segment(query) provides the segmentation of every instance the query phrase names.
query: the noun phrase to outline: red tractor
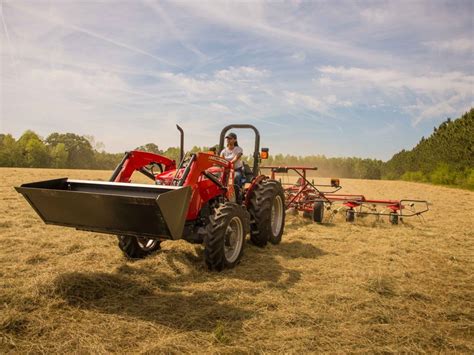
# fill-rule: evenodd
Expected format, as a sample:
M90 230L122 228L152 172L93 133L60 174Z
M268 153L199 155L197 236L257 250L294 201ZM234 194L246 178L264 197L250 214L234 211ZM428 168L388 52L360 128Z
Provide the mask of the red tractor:
M254 126L245 124L227 125L220 134L219 152L223 149L226 132L233 128L253 129L255 136L255 147L253 155L253 169L244 163L245 179L243 187L234 184L234 173L233 164L215 154L201 153L183 155L184 134L181 128L181 160L179 166L172 160L164 156L140 151L127 152L108 182L76 180L65 178L24 184L15 189L23 195L45 223L76 228L76 229L118 235L120 248L128 258L143 258L160 248L160 243L165 240L184 239L192 243L203 243L205 248L205 261L209 269L218 271L234 266L241 258L246 235L250 232L250 241L261 248L269 242L277 245L281 241L285 220L285 205L283 188L279 182L259 173L260 158L268 155L268 149L263 148L260 156L260 134ZM152 180L154 184L131 184L131 176L137 170Z

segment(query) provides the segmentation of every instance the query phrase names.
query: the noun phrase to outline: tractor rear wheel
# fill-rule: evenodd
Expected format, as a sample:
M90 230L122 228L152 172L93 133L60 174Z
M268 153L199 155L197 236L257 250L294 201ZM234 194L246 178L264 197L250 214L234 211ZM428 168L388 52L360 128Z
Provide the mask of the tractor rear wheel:
M144 258L148 256L157 250L161 249L161 241L142 237L126 236L117 236L119 241L118 245L126 257L132 259L139 259Z
M280 243L284 229L285 219L285 201L283 188L279 182L275 180L268 179L261 182L253 189L248 208L251 219L251 234L250 238L253 244L262 247L266 245L269 240L273 244Z
M316 201L313 206L313 210L312 217L313 221L318 223L322 223L324 215L324 202L322 201Z
M206 264L210 270L220 271L226 268L233 268L238 262L242 255L246 235L249 229L249 216L247 211L242 206L232 202L226 202L215 209L214 213L210 218L209 224L206 227L206 234L204 238L205 247L204 254Z

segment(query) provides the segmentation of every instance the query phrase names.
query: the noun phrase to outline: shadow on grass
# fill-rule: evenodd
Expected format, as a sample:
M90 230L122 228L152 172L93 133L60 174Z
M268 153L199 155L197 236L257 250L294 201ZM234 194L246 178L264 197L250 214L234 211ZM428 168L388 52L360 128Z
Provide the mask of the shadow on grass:
M217 322L229 322L234 327L240 328L245 320L255 316L250 310L229 304L234 292L245 293L248 297L268 289L286 290L291 288L301 280L301 272L283 266L280 258L288 259L299 258L318 258L325 255L324 251L312 245L297 241L283 242L277 246L269 245L265 248L258 248L246 242L244 257L236 268L217 273L208 271L204 264L202 248L196 247L195 252L172 249L163 250L144 260L120 265L114 273L92 272L71 272L60 275L50 284L44 285L44 292L50 297L59 297L71 306L87 309L95 309L107 314L116 314L153 322L177 329L211 331L215 328ZM212 289L203 291L199 284L218 283ZM246 281L255 283L255 287L231 281L234 280Z
M240 326L244 320L250 318L253 313L245 309L222 303L223 293L228 293L233 291L222 290L217 292L200 291L186 292L169 292L163 291L146 282L136 280L123 274L91 273L72 272L63 274L57 277L47 290L50 296L58 296L65 300L68 305L81 308L98 310L104 313L128 316L178 329L191 330L212 331L215 327L217 322L232 322L234 326Z
M276 257L282 257L289 259L300 257L309 258L316 258L326 253L313 246L296 241L289 243L284 243L274 246L269 244L265 249L257 247L248 242L246 243L243 256L240 262L235 268L225 270L221 272L209 272L204 262L203 248L196 245L195 252L176 250L162 250L156 254L161 260L161 264L156 265L152 268L146 263L137 262L122 265L116 270L120 273L129 275L133 274L145 276L149 280L163 288L171 290L190 283L203 283L233 279L261 283L267 283L279 288L292 288L300 279L300 272L284 267ZM167 273L164 269L173 271Z
M325 251L311 244L298 241L294 241L290 242L284 242L272 248L272 252L274 252L278 255L288 259L302 258L309 259L315 259L328 254Z

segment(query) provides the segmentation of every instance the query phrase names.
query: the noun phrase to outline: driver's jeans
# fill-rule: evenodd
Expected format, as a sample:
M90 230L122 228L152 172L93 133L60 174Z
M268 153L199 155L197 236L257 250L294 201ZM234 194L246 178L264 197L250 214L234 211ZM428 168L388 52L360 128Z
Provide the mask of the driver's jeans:
M234 171L234 184L239 185L237 186L242 187L243 183L242 182L244 174L243 173L243 167L239 168L236 168Z

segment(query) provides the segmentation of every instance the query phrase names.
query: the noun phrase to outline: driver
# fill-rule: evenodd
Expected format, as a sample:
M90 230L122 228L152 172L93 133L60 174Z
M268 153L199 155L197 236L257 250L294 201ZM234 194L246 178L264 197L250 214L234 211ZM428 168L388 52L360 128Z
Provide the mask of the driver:
M233 163L234 165L235 176L234 177L234 183L240 187L242 187L242 178L244 174L243 168L243 164L240 158L243 154L243 150L238 144L237 139L237 135L232 132L225 137L227 140L227 144L220 154L220 156Z

